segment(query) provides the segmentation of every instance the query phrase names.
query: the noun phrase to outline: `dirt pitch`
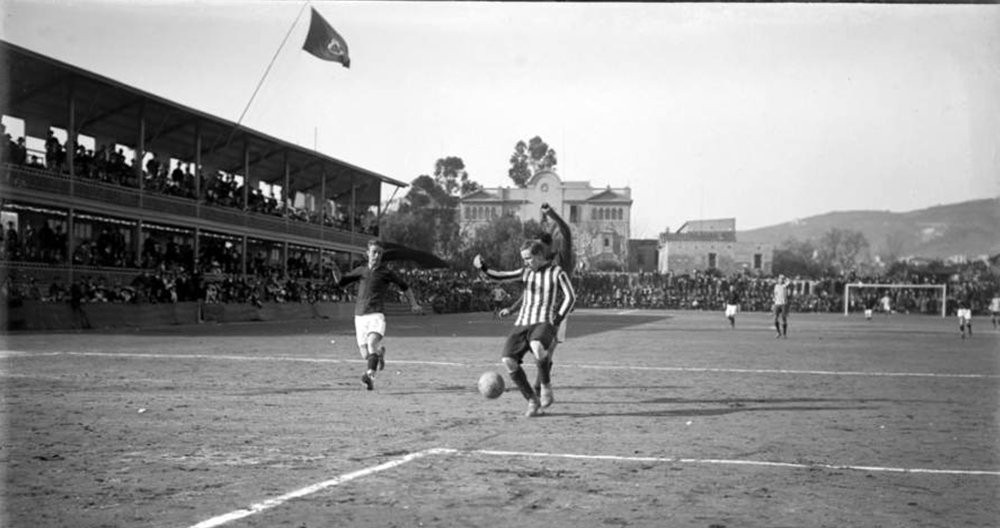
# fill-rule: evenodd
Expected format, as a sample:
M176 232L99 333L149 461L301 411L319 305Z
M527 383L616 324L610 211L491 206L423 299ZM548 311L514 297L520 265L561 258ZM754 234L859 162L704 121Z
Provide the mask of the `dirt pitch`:
M733 331L719 313L580 310L570 319L570 341L557 351L554 378L556 403L542 418L524 418L525 401L510 389L497 400L484 400L475 391L476 378L489 368L499 371L498 354L511 321L497 322L487 314L397 317L389 321L388 364L371 393L358 382L363 366L355 349L351 321L316 321L173 327L140 331L6 335L0 362L3 421L0 468L4 471L0 523L3 527L304 527L535 526L578 528L593 526L754 527L943 527L1000 525L1000 335L979 317L974 338L961 341L954 320L926 316L856 317L793 314L788 339L775 339L765 314L741 314Z

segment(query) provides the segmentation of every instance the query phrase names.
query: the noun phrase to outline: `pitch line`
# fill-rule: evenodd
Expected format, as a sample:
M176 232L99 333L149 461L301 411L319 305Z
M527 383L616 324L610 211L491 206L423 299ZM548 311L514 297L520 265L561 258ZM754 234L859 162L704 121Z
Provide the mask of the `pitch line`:
M38 352L0 351L0 357L56 356L60 355L75 356L108 357L148 358L159 359L207 359L241 361L277 361L319 363L353 363L364 362L364 360L356 359L315 358L286 356L249 356L214 354L176 354L142 353L85 352L70 351L52 352ZM467 367L467 364L452 362L430 361L398 360L393 358L392 363L407 364L415 364L439 366L452 366Z
M434 448L410 454L394 460L375 466L342 475L338 477L311 485L259 503L253 504L245 509L237 510L203 521L191 526L190 528L213 528L281 505L293 499L303 497L334 486L362 477L390 469L429 455L455 453L454 449Z
M475 450L463 452L493 456L509 456L539 458L554 458L635 462L682 463L751 466L804 469L854 470L859 471L898 473L948 475L973 476L977 475L1000 476L1000 471L912 468L823 464L812 464L743 460L683 458L675 457L636 457L605 455L590 455L489 450Z
M567 367L598 370L629 370L644 371L758 374L888 377L911 377L965 379L999 379L1000 375L992 374L931 373L841 371L773 369L750 369L707 367L656 367L603 364L603 365L563 363ZM245 361L278 361L316 363L352 363L365 362L360 359L343 359L284 356L250 356L211 354L173 354L139 353L87 352L66 351L54 352L28 352L8 350L0 350L0 358L67 355L72 356L150 358L159 359L199 359ZM394 364L445 366L471 368L482 364L438 361L400 360L392 359Z
M920 377L943 378L972 378L993 379L1000 378L1000 375L984 374L919 373L889 372L839 371L806 370L767 369L712 368L708 367L654 367L607 365L579 365L572 365L582 369L615 370L635 370L658 371L693 372L733 373L752 374L781 374L804 375L851 376L894 377Z

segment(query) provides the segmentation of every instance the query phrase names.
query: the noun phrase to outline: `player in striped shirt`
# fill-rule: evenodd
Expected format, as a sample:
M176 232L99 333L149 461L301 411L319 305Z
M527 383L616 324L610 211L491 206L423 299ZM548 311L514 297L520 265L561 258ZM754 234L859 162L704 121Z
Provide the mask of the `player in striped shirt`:
M548 253L548 247L540 241L534 240L523 243L520 253L525 266L521 269L509 271L491 271L478 254L474 260L474 266L491 278L503 281L519 281L523 283L523 298L515 325L506 341L501 359L512 380L528 402L527 417L540 415L542 406L553 402L550 374L551 368L550 348L556 337L556 328L573 308L575 296L569 277L561 267L552 263ZM531 385L521 365L525 354L530 351L534 355L541 382L539 395Z
M575 261L570 227L551 207L548 203L543 203L541 207L543 226L546 222L546 218L550 218L555 224L558 230L559 240L554 239L550 232L542 232L536 238L547 246L547 253L552 263L559 265L571 278L575 265ZM550 377L554 362L554 353L557 346L566 341L568 316L557 325L556 338L548 349L548 368ZM523 298L518 298L512 305L497 312L499 317L505 317L520 308ZM533 386L536 393L541 395L541 372L539 371ZM548 398L542 398L542 406L547 407L554 402L550 391L547 391Z

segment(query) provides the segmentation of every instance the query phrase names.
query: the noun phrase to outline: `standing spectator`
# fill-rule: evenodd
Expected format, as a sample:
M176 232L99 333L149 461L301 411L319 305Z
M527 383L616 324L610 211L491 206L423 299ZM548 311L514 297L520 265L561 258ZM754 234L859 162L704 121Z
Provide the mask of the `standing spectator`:
M74 281L70 288L70 304L75 322L78 323L80 328L86 329L90 329L91 325L88 317L82 306L85 294L84 287L79 281Z
M8 221L7 229L4 235L7 257L8 260L19 260L20 256L20 238L17 229L12 221Z

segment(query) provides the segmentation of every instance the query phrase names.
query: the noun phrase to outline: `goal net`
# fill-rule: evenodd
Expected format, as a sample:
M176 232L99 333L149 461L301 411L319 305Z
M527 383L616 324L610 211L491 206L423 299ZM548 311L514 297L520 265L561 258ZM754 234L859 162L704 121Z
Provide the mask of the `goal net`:
M851 283L845 285L844 294L844 315L848 316L851 312L863 312L871 308L874 312L903 313L939 313L941 317L946 317L947 286L943 284L879 284Z

